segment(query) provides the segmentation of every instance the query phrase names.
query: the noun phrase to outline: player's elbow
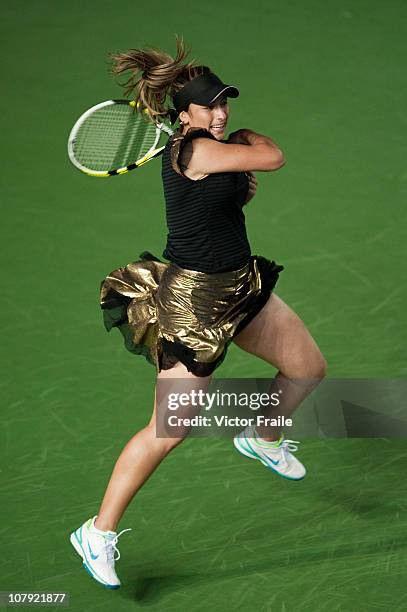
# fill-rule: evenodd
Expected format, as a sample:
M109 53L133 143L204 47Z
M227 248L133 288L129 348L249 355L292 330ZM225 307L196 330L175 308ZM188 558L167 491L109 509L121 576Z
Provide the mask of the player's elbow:
M271 171L276 170L280 168L285 164L285 160L283 152L279 149L277 148L273 148L270 153L268 161L268 170Z
M261 144L263 145L259 145L259 152L260 154L258 160L260 167L256 169L263 171L273 171L278 169L285 164L284 154L278 147L266 145Z

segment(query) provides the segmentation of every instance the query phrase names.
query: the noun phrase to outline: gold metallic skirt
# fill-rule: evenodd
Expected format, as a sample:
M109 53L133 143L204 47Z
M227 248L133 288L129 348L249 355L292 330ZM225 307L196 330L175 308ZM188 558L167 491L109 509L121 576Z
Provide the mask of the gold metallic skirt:
M143 252L139 260L113 271L102 281L100 291L100 305L103 311L105 328L108 332L114 327L118 328L123 336L126 348L134 354L142 354L158 371L171 368L180 360L195 376L208 376L221 364L226 355L229 343L256 315L266 303L283 267L263 257L252 256L248 264L238 270L210 274L181 268L174 263L165 263L149 253Z

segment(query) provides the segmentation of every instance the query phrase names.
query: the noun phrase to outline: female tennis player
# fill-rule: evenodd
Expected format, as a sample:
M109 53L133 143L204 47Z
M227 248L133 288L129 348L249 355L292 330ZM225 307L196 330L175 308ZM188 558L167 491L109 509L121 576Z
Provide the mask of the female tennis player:
M278 372L272 383L281 392L279 414L288 417L325 375L326 363L318 347L300 318L273 290L283 267L264 257L252 255L246 232L243 208L255 195L257 186L253 171L273 172L284 165L283 153L272 139L248 129L239 129L224 139L230 114L228 99L240 96L237 87L223 83L208 67L185 62L186 52L182 41L177 40L176 59L157 49L138 49L114 55L114 71L117 75L130 70L131 76L125 84L126 91L157 121L171 114L179 119L179 128L169 140L163 153L162 172L168 230L167 244L163 254L169 263L164 262L145 251L136 262L113 271L102 281L100 299L106 329L116 327L122 332L126 347L135 354L142 354L157 369L157 383L180 378L189 390L206 389L214 371L224 359L230 342L276 367ZM186 436L156 437L156 416L167 399L165 386L156 384L154 408L150 423L130 439L117 460L98 513L71 534L71 541L91 576L107 588L118 588L121 583L115 572L115 562L120 556L117 546L118 539L125 530L117 533L117 526L130 501L163 459ZM294 480L304 478L305 468L293 454L297 447L276 428L260 427L246 429L234 438L234 445L243 455L258 460L279 475ZM273 223L271 218L267 231L272 242ZM166 103L170 97L174 110Z

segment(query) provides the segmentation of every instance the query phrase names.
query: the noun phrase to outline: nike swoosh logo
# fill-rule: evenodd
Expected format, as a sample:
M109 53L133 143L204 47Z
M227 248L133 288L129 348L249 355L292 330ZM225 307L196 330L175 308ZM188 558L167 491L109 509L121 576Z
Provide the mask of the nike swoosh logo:
M99 553L98 555L94 555L90 547L89 541L88 543L88 547L92 560L96 560L99 556Z
M275 461L268 456L262 448L262 451L265 456L265 458L273 463L273 465L278 465L280 462L280 460ZM255 449L254 449L246 438L246 440L248 443L249 448L256 454L258 455L258 454Z

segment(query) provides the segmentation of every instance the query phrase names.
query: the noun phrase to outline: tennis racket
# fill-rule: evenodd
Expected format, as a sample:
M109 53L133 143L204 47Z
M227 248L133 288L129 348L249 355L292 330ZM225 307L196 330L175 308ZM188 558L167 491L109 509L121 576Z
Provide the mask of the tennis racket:
M171 136L174 132L166 123L154 123L146 109L142 112L136 111L136 102L124 100L109 100L98 104L89 109L77 120L70 133L68 141L68 154L71 161L78 169L90 176L97 177L106 177L124 174L141 166L161 154L165 146L158 146L160 139L163 134Z

